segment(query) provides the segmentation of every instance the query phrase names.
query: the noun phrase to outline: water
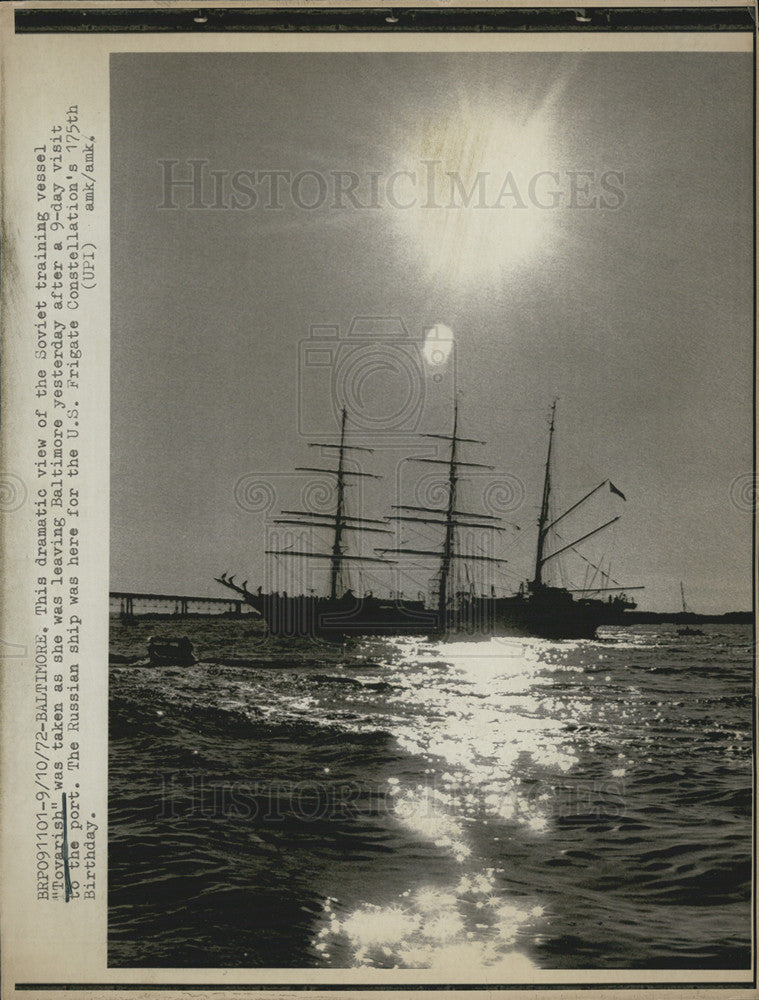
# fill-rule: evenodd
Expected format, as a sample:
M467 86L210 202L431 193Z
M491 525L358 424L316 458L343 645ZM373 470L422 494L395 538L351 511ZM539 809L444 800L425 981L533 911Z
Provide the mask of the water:
M142 657L148 635L189 635L202 662L185 668L110 664L109 966L413 968L460 970L466 964L517 981L533 969L746 968L750 963L752 752L752 649L750 628L728 625L704 626L704 636L679 636L671 625L606 630L599 641L496 640L445 644L406 639L339 646L265 640L253 618L112 623L111 653Z

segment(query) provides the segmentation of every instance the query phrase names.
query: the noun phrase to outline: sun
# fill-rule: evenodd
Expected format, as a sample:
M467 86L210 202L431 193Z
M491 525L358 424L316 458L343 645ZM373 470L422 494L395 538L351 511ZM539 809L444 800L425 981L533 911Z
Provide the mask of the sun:
M526 121L509 120L508 116L495 108L459 109L447 120L428 125L429 131L407 148L401 160L415 171L420 196L412 207L395 213L400 235L410 254L419 256L429 278L455 285L489 286L499 283L504 272L528 263L549 246L556 213L549 210L551 200L545 198L555 162L551 152L549 115L541 113Z

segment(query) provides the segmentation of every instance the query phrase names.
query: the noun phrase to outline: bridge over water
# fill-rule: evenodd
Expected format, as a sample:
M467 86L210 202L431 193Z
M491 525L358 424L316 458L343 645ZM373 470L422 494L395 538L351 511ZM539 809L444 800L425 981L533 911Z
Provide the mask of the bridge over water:
M164 613L173 614L179 617L186 617L191 614L217 614L222 613L242 615L244 604L242 600L226 597L213 597L134 592L110 591L109 596L112 611L115 611L116 602L118 602L118 612L122 618L130 618L136 616L135 606L143 613Z

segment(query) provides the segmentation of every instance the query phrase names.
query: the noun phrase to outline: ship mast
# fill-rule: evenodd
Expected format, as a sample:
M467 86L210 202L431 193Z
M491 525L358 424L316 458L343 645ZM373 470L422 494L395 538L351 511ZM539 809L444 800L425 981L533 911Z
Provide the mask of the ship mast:
M341 431L336 485L337 501L334 525L334 539L332 549L332 556L330 576L330 599L335 600L338 595L338 583L341 579L342 573L342 557L341 540L344 521L344 468L345 434L347 415L347 410L344 406L342 410Z
M542 568L544 561L543 554L549 514L550 494L550 472L552 447L555 423L556 399L552 405L548 449L546 463L541 508L538 523L538 534L535 573L532 587L536 589L542 586Z
M455 522L452 514L455 510L457 475L456 453L458 414L458 401L454 400L454 416L450 455L448 501L446 511L445 532L441 562L440 579L438 598L438 620L443 626L446 616L448 582L453 551Z
M293 557L303 559L324 559L330 561L330 582L329 595L331 600L340 599L343 585L343 564L348 561L381 563L387 565L393 561L361 554L349 555L344 552L343 535L349 531L392 534L385 520L346 515L345 492L346 476L377 479L382 477L369 473L345 468L346 451L371 453L374 449L346 444L347 409L343 407L341 415L340 443L309 443L310 447L325 449L338 449L337 467L295 467L297 472L324 473L336 475L336 505L334 513L309 510L283 510L282 514L288 516L275 518L272 523L279 525L291 525L303 528L333 528L333 540L330 552L304 551L292 548L264 549L267 555ZM245 596L249 596L245 587L239 587L224 575L217 581Z
M435 558L439 560L439 586L437 598L437 609L439 628L445 628L447 620L448 594L453 561L457 558L467 561L502 563L507 561L484 555L464 554L456 549L456 529L462 527L486 529L503 531L496 523L502 519L484 513L456 510L458 471L461 467L493 470L493 466L461 461L458 457L458 446L461 442L484 445L484 441L458 436L458 406L456 401L454 407L453 434L426 434L421 436L450 442L450 453L448 458L410 458L414 462L444 465L447 469L448 497L444 507L432 507L405 505L393 505L393 509L399 511L411 511L413 514L395 513L392 518L397 521L438 526L445 529L441 549L395 548L382 548L375 550L382 554L393 553ZM421 513L435 516L417 516Z
M549 561L565 552L571 550L597 572L601 572L607 583L615 583L608 572L604 573L598 565L583 555L574 547L603 531L618 521L620 516L616 516L558 548L554 548L548 555L544 555L545 545L549 532L553 530L557 524L584 504L604 487L608 487L611 492L626 501L625 495L608 479L605 480L549 522L551 491L551 465L557 400L553 401L551 412L549 438L541 506L538 522L538 535L534 578L530 586L534 592L544 586L542 574L543 566ZM617 586L578 588L571 592L626 590L642 588Z

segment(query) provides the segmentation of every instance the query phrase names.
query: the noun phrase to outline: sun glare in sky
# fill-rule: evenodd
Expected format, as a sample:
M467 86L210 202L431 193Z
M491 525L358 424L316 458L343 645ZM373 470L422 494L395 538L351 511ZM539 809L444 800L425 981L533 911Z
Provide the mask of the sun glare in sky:
M504 271L527 262L549 246L554 213L551 209L552 174L555 164L550 148L549 116L540 113L527 122L513 121L496 109L478 111L459 109L441 124L438 120L402 158L410 173L415 172L417 198L412 206L394 213L413 252L416 247L422 255L422 263L431 278L484 287L497 285Z

